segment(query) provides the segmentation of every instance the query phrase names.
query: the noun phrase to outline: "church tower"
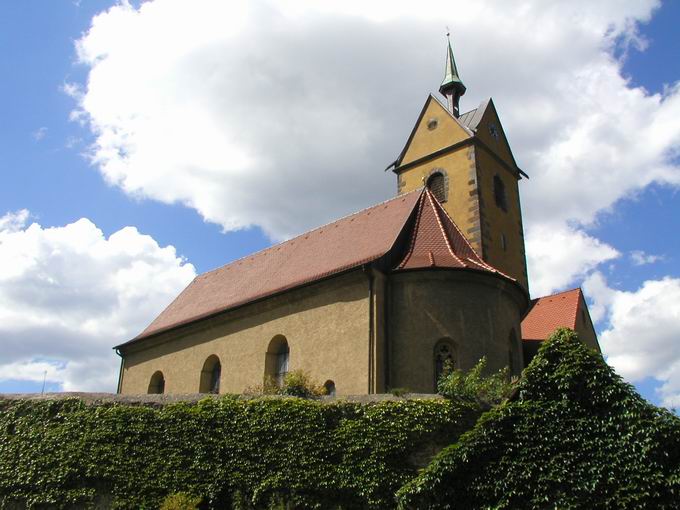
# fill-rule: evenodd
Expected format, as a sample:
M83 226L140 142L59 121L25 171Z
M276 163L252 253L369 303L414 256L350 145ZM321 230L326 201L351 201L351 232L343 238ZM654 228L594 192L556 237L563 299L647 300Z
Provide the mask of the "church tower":
M449 39L445 67L445 76L439 90L446 99L446 105L432 95L428 97L404 148L392 167L397 176L398 195L424 186L428 187L454 221L483 260L515 279L528 291L528 284L523 229L518 182L525 175L516 163L493 102L490 98L471 111L459 114L459 101L466 89L459 75Z

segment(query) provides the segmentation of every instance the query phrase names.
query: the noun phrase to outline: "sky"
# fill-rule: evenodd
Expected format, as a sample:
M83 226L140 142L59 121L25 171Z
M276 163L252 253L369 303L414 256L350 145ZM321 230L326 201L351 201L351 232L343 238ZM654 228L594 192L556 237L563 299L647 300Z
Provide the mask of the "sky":
M0 29L0 392L26 392L45 391L115 391L119 361L111 347L137 335L196 275L396 194L395 175L382 170L397 157L429 92L435 92L443 76L446 26L451 30L457 65L468 90L460 103L463 112L492 96L520 167L531 177L520 182L532 297L581 286L585 291L604 355L615 370L654 404L680 408L680 51L680 3L648 0L558 1L377 1L151 0L144 2L89 0L23 1L4 4Z

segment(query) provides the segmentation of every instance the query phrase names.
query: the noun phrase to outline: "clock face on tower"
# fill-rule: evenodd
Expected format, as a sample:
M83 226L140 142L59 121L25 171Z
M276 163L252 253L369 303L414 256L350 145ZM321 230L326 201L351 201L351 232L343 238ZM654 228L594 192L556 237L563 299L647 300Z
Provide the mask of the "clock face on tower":
M489 132L493 138L497 141L498 141L499 137L499 131L495 123L491 123L490 125L489 123Z

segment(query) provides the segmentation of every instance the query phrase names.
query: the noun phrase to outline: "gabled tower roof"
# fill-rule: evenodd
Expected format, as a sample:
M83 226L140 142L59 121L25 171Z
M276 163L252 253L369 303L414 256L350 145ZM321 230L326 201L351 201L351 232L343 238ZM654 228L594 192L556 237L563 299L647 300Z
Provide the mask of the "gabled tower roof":
M426 188L422 193L417 204L417 213L414 225L410 232L409 245L407 252L394 270L402 270L428 268L452 268L469 269L494 273L514 280L483 261L473 249L456 225L429 189Z

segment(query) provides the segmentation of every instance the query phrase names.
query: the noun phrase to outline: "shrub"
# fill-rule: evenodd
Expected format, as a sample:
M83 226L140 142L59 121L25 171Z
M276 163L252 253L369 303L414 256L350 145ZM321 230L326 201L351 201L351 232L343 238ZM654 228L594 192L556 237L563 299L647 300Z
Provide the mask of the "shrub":
M626 509L648 508L667 509L680 508L680 419L664 409L657 408L646 402L605 363L600 354L585 347L571 330L559 329L540 348L538 354L525 370L518 386L518 397L485 413L472 430L466 433L454 444L444 449L422 473L398 492L400 508L439 509L495 508Z
M312 379L304 370L294 370L286 374L284 378L283 385L280 389L279 393L283 395L297 396L303 398L311 398L318 397L326 393L326 389L321 385L312 380Z
M500 404L504 400L512 393L517 381L510 378L509 370L507 367L487 376L483 375L487 364L486 358L484 356L472 369L466 372L458 369L454 371L449 363L446 367L443 374L438 382L438 392L447 398L454 399L460 399L478 403L483 406L488 407Z
M160 510L195 510L201 502L201 498L192 496L182 492L169 494L163 501L160 507Z

